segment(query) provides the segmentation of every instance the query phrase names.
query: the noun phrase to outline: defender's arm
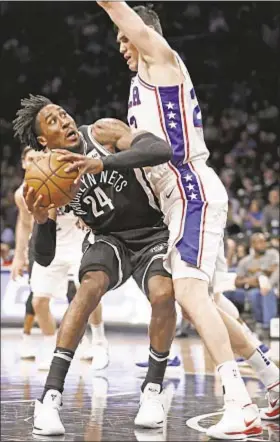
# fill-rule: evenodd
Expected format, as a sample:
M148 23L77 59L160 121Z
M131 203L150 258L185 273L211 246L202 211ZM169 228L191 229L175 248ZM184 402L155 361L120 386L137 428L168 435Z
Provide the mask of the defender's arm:
M11 270L11 275L12 279L16 279L17 276L23 276L23 272L26 261L26 253L28 246L29 237L31 233L32 229L33 221L32 215L28 211L23 196L20 189L17 189L14 196L16 205L18 209L18 214L15 233L15 254Z
M174 54L172 50L165 39L153 29L145 24L138 14L124 2L106 1L99 1L98 3L107 13L115 24L138 50L142 58L148 62L166 62L170 59L174 60Z

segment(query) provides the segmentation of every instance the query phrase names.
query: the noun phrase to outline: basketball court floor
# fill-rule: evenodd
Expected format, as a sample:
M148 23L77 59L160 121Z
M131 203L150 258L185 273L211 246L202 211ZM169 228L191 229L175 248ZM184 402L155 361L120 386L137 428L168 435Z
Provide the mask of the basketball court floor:
M135 360L143 360L147 359L148 339L145 333L122 333L112 332L108 334L110 346L110 366L105 370L94 375L90 369L90 363L81 361L77 356L74 360L66 382L61 415L66 429L66 434L62 437L52 437L32 436L32 422L34 399L40 397L47 373L38 371L34 361L21 361L18 356L18 350L21 342L19 329L1 329L1 441L30 441L35 440L56 441L208 441L204 430L220 418L222 403L222 389L219 379L214 373L213 366L199 339L195 337L176 340L173 349L183 360L183 369L168 372L165 383L170 404L167 422L162 431L137 429L133 423L138 407L140 386L144 375L135 365ZM265 406L264 392L262 385L249 368L243 367L242 372L249 392L259 406ZM263 423L263 436L249 440L279 441L279 423L275 422ZM279 361L279 343L273 341L273 359ZM40 349L40 336L36 329L34 339Z

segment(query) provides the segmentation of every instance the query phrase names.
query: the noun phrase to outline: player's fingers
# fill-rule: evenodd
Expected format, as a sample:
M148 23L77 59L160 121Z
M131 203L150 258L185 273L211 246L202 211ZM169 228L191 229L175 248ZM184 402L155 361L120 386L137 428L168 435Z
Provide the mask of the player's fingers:
M30 187L29 187L26 194L24 198L27 206L30 212L31 208L32 209L34 202L34 188Z
M49 205L47 209L48 210L54 209L55 207L55 205L53 203Z
M65 168L65 172L71 172L79 169L78 163L80 162L76 161L74 162L70 165Z
M57 158L58 161L74 162L79 160L85 157L81 156L83 155L72 153L67 153L62 155Z
M79 174L76 179L75 179L73 184L74 184L75 187L78 187L79 186L81 182L81 178L82 174L80 172Z
M41 204L43 197L42 195L39 195L35 201L33 205L34 210L35 210L41 207L41 206L40 202Z
M65 167L65 172L69 173L67 172L77 171L83 168L84 168L85 164L84 163L84 159L77 161L74 162L66 168Z

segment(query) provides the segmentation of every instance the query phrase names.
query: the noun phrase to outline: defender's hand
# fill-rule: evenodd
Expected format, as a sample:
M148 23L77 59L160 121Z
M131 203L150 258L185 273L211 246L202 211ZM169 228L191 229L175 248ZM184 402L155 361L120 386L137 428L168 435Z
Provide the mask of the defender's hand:
M66 172L79 171L79 175L74 182L76 185L79 181L81 176L88 173L93 174L97 174L103 171L103 163L101 159L97 159L89 158L79 154L69 153L67 151L63 150L56 149L55 151L61 154L57 161L65 161L73 163L65 169Z
M18 276L22 277L24 273L24 270L26 266L25 263L26 265L25 259L23 259L15 257L13 260L11 268L11 278L12 280L16 280Z
M48 221L49 210L55 207L53 203L47 207L45 207L41 206L41 202L43 198L42 194L37 197L35 195L35 189L31 187L30 187L26 184L24 184L23 191L23 196L29 212L30 213L32 214L35 220L38 224L43 224Z
M111 146L116 147L123 151L121 147L125 142L126 148L129 148L132 140L133 139L131 130L127 124L120 120L112 118L105 118L98 120L92 124L91 128L93 137L103 146Z

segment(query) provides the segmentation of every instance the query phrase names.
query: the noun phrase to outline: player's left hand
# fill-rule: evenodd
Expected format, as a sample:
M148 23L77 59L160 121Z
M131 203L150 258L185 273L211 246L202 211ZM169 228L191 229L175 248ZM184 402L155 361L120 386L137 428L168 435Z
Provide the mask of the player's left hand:
M31 213L32 214L36 222L40 224L44 224L48 220L49 216L49 211L54 208L54 204L52 204L47 207L42 206L41 203L43 198L42 195L36 196L35 189L31 187L30 187L25 183L23 187L23 196L27 207L30 214Z
M55 152L62 154L57 158L59 162L60 161L65 161L73 163L66 168L65 167L65 172L79 171L79 174L74 183L75 184L79 182L81 176L88 173L93 174L100 174L103 170L103 163L101 159L95 159L86 157L83 155L68 152L64 150L56 149Z

